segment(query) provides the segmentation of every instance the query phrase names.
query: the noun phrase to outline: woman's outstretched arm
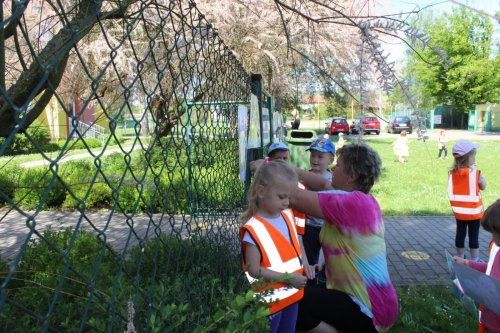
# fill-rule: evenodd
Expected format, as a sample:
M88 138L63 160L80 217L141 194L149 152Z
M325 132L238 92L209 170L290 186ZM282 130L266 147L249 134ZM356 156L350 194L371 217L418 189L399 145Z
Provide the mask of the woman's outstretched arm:
M292 193L290 201L291 207L296 210L304 213L308 215L324 219L323 213L319 204L318 194L315 192L301 189L297 187L297 189Z

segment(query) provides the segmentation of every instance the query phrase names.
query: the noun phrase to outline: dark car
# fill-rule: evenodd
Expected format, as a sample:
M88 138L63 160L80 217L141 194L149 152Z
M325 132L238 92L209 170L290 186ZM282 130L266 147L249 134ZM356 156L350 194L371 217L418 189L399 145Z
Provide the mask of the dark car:
M388 132L391 133L400 133L404 131L408 132L408 134L412 134L412 130L413 124L410 117L406 116L392 115L390 121L388 125Z
M336 134L341 133L349 134L349 125L346 118L335 117L337 118L332 118L329 124L330 125L325 128L325 133L334 135Z
M377 134L377 135L380 134L380 123L379 119L375 116L365 115L361 116L356 117L351 125L351 133L358 133L362 132L364 134L373 132Z

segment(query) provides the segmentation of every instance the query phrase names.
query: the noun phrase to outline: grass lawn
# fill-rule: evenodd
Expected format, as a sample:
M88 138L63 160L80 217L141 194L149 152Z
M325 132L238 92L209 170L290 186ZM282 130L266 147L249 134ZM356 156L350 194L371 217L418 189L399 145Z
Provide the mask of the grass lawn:
M388 332L407 333L420 333L425 332L448 333L463 333L477 332L478 323L476 318L473 317L453 294L451 290L448 286L403 286L397 288L400 305L400 312L397 322Z
M452 215L447 195L448 172L453 162L453 156L448 160L437 160L437 141L431 140L426 142L411 140L409 144L410 148L409 163L403 164L398 162L392 150L392 144L398 136L393 139L375 139L371 138L365 141L380 154L383 164L382 174L372 191L380 204L383 214L389 216L406 216L427 215L431 216L442 215ZM476 164L486 179L488 184L486 189L482 193L484 203L486 207L500 197L500 173L496 172L500 158L500 141L481 141L476 158ZM451 140L448 144L449 157L451 154L451 147L455 143Z

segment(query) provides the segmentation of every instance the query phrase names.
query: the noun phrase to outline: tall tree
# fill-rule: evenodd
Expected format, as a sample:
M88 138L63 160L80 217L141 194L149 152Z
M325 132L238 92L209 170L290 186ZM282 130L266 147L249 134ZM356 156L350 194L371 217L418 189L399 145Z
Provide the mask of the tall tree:
M430 22L423 28L431 38L431 47L438 46L446 52L447 60L436 59L431 48L421 53L425 58L434 59L434 63L430 65L414 54L410 54L408 71L413 74L416 86L420 88L420 95L433 97L439 103L452 104L462 115L462 122L461 126L465 126L467 112L473 109L475 104L499 101L500 78L498 73L499 55L492 56L492 42L493 28L490 19L463 8L459 8L445 14Z
M363 81L377 79L387 91L402 83L393 74L393 66L381 47L380 35L388 35L410 40L419 39L425 44L425 36L412 28L398 15L372 16L365 0L249 0L208 0L202 12L194 11L197 5L191 0L162 1L150 0L100 0L92 1L70 0L24 0L2 2L0 29L0 136L6 137L13 133L24 132L40 114L55 95L63 105L69 100L64 96L87 95L87 100L94 99L105 108L121 100L120 109L129 108L125 103L138 99L130 94L147 95L145 103L160 110L159 117L169 119L160 131L165 134L179 117L179 112L171 113L165 105L177 105L185 99L205 98L215 92L207 91L207 82L224 79L220 69L216 76L210 71L213 66L202 66L211 59L200 59L192 52L206 46L216 48L210 41L217 37L219 28L228 46L221 51L232 57L235 53L246 70L263 73L271 93L284 96L296 87L311 84L303 78L320 78L324 87L334 82L352 98L363 101L369 94L364 90L371 85ZM198 70L191 63L208 69L201 78L197 77ZM213 61L222 66L228 62L222 56ZM227 74L236 73L227 66ZM204 12L211 20L204 22ZM367 74L375 69L380 74ZM361 64L352 71L354 63ZM175 29L179 23L184 29Z

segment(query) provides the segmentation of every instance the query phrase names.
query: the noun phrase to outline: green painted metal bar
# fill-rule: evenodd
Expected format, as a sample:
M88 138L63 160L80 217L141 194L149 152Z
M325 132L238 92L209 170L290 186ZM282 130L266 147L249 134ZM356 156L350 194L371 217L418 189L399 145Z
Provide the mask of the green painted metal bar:
M186 104L190 106L197 105L233 105L248 104L251 102L247 101L214 101L212 102L186 102Z

